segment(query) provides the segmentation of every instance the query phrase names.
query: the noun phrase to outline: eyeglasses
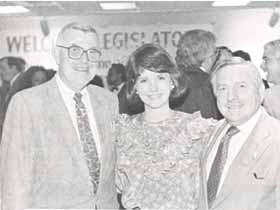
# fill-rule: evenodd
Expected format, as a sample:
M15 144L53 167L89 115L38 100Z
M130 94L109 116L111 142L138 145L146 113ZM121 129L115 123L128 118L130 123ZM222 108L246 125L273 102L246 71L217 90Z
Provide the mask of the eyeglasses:
M81 58L84 52L85 53L86 53L88 61L93 62L97 62L99 61L101 56L101 52L99 50L95 49L91 49L85 50L82 48L78 46L72 46L68 47L60 45L57 45L57 47L60 47L68 50L68 57L72 59L77 60Z

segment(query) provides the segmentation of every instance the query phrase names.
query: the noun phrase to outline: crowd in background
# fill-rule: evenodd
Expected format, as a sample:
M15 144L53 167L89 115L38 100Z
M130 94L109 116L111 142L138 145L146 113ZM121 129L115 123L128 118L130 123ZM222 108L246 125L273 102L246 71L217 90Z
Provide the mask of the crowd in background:
M178 46L177 54L175 58L179 69L183 73L188 85L188 92L178 101L173 106L178 110L188 113L192 113L196 111L200 111L203 117L208 118L221 119L222 117L217 108L211 85L208 80L209 76L218 64L234 56L240 57L247 61L251 61L250 55L246 52L242 50L238 50L233 53L227 46L215 46L216 41L214 35L210 32L205 37L207 38L200 37L200 33L205 33L199 30L189 35L190 40L182 38ZM12 96L19 91L39 85L50 80L55 75L56 71L52 69L47 69L42 66L31 66L26 68L28 65L24 59L20 57L10 56L0 58L0 67L1 71L0 78L1 120L1 126L3 122L7 106ZM88 83L108 89L117 95L119 99L119 112L131 115L140 113L144 111L142 104L129 104L126 98L126 64L117 63L113 63L109 69L106 77L97 75ZM267 80L263 79L266 88L269 87ZM197 47L201 53L195 52ZM198 39L195 41L190 39ZM205 39L201 41L198 40Z
M1 134L4 127L1 145L1 201L3 210L31 208L81 208L110 209L122 208L129 209L164 209L239 210L276 209L280 207L280 158L278 154L280 147L279 97L280 71L280 40L271 41L264 46L262 69L267 72L267 79L262 79L256 66L251 62L250 55L242 50L233 51L226 46L216 46L216 36L211 32L199 29L184 32L178 43L176 55L170 55L163 47L152 43L144 44L130 54L127 64L113 63L104 79L96 74L97 62L102 55L96 31L90 26L73 23L64 27L59 34L55 48L55 56L58 63L58 70L54 71L40 66L32 66L26 69L27 64L22 58L10 56L0 58L0 72Z

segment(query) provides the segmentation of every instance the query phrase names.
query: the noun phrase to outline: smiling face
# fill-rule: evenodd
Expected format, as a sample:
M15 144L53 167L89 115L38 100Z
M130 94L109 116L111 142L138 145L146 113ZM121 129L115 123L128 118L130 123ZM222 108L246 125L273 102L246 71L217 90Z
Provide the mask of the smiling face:
M261 66L261 67L267 74L267 81L271 83L278 84L280 84L280 61L278 49L268 46L267 46L264 48L263 59Z
M245 122L251 118L257 111L261 105L262 99L262 93L259 88L256 81L256 76L254 72L257 69L249 69L253 66L243 65L236 65L232 66L228 66L224 67L218 71L216 76L215 93L217 97L217 104L220 111L230 124L235 125L239 125Z
M56 51L57 51L56 55L56 59L58 63L59 67L59 71L58 72L60 77L65 84L75 91L79 91L80 90L87 85L90 80L95 76L97 69L98 62L91 62L88 60L87 53L84 51L80 59L73 59L69 57L69 52L65 47L69 47L74 46L80 48L84 50L93 49L99 50L99 44L97 34L91 31L85 31L77 29L70 28L63 32L58 39L57 44ZM57 47L62 45L63 47Z
M158 73L144 69L143 70L143 71L137 79L136 86L136 90L138 93L140 98L143 102L145 106L145 109L159 109L169 107L169 99L170 93L173 87L173 84L169 73Z
M47 73L42 71L38 71L36 72L32 75L31 82L32 82L32 86L36 86L41 84L47 81L48 80L47 75Z

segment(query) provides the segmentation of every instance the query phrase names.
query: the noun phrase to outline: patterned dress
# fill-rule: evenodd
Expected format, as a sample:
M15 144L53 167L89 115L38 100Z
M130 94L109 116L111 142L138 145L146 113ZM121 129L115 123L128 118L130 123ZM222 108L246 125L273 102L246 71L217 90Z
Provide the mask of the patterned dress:
M117 148L118 156L117 179L117 186L122 195L122 202L125 208L129 209L137 207L144 209L181 209L192 210L197 208L199 189L199 164L203 146L208 135L215 124L214 120L207 120L202 118L199 113L190 114L174 111L170 119L156 123L149 123L145 121L142 114L131 116L125 115L121 115L117 123Z

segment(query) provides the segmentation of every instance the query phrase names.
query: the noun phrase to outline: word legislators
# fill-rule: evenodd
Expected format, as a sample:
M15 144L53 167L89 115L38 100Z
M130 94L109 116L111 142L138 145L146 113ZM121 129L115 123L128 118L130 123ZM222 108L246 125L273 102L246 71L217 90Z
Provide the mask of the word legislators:
M150 42L156 43L162 46L163 47L169 47L171 46L176 47L179 39L181 36L183 32L177 31L156 31L154 32L119 32L111 33L113 32L104 33L103 36L103 46L104 50L113 49L133 49L138 47L144 44L145 43L152 43Z

